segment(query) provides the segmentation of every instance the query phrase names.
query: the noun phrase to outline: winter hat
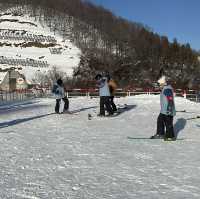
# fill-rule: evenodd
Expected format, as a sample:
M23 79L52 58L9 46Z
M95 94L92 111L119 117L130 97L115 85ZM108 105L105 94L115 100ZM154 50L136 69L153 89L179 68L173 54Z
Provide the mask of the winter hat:
M63 83L62 79L58 79L57 82L57 83L60 87Z
M106 77L109 82L111 79L111 78L110 74L107 74Z
M95 77L95 80L99 80L103 77L102 76L101 74L97 74Z
M166 76L161 76L158 80L157 82L160 84L166 84L167 83Z

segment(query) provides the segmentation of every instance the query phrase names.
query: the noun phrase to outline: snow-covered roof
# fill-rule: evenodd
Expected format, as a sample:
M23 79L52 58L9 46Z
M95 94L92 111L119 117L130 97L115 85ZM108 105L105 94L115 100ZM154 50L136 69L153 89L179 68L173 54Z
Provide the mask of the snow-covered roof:
M1 84L5 77L7 73L8 72L0 72L0 84Z

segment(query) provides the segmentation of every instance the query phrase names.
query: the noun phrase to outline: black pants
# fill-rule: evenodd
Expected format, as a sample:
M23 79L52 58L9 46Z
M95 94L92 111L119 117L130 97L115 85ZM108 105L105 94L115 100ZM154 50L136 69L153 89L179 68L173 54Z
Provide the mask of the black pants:
M56 103L55 110L56 113L59 113L60 105L61 99L56 99Z
M114 100L114 96L110 96L110 104L112 108L113 112L117 111L116 104L115 106Z
M64 111L65 111L69 109L69 101L67 97L65 97L62 99L64 102Z
M175 137L174 133L173 124L173 116L165 115L161 113L160 113L157 119L157 134L162 135L163 135L167 138L171 138ZM165 131L166 128L166 133Z
M112 108L110 104L110 96L101 96L100 99L100 115L105 115L105 108L106 106L106 110L107 110L109 114L113 114L113 112Z
M66 97L62 98L62 99L64 102L64 110L62 111L64 111L68 110L69 106L69 101L67 97ZM57 99L56 100L55 112L58 113L59 113L60 106L61 100L61 99Z

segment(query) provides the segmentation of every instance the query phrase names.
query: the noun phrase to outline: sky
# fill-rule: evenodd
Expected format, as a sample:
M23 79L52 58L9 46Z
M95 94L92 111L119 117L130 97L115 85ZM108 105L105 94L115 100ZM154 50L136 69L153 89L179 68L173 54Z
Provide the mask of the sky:
M175 37L179 43L184 44L189 43L194 50L200 50L200 0L89 0L97 5L101 5L106 8L112 11L115 15L120 16L131 21L141 23L150 27L152 30L160 35L164 35L168 37L171 42Z

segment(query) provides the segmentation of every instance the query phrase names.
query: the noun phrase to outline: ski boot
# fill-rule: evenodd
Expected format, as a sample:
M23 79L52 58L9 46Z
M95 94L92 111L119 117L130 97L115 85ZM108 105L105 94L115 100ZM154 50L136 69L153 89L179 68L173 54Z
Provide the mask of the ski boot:
M176 137L168 138L170 137L166 137L165 136L164 141L176 141Z
M165 136L160 134L156 134L152 136L151 135L150 139L163 139L164 137Z

